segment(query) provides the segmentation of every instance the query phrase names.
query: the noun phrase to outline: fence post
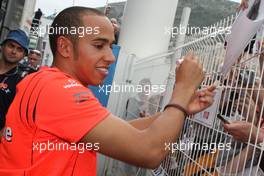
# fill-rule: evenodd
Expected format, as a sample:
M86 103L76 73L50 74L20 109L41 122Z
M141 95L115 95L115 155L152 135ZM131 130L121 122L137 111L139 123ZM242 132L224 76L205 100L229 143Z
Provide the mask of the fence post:
M167 82L165 97L164 98L162 108L170 101L170 98L173 90L175 79L175 78L176 61L181 58L182 48L178 48L172 56L171 59L171 64L170 71ZM180 27L180 28L185 29L183 34L181 30L177 30L180 31L180 32L177 37L176 44L176 48L184 44L185 39L189 21L190 14L191 12L191 8L188 7L184 7L181 18Z

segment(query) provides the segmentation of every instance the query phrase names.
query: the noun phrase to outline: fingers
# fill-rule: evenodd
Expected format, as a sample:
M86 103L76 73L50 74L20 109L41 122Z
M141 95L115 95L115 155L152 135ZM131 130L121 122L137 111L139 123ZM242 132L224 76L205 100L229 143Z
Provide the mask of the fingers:
M212 92L216 89L216 85L213 84L211 85L206 89L211 92Z
M230 124L228 124L222 123L224 128L224 131L229 131L229 128Z
M251 129L251 124L247 122L241 121L233 121L232 123L228 124L223 124L224 130L224 131L229 133L229 134L233 136L234 139L244 142L248 141L249 136L250 132L249 130Z
M178 61L180 64L184 62L186 60L194 60L194 55L192 50L188 51L186 55L181 59L178 60Z
M202 98L202 97L206 96L213 97L215 96L215 94L214 90L216 89L215 85L212 85L207 88L203 90L198 91L197 94L198 96Z
M210 97L214 97L215 95L215 93L207 90L203 91L202 90L199 94L199 98L200 96L202 98L203 97L207 97L205 96Z
M202 97L200 98L200 102L205 103L209 105L213 104L214 100L212 96L204 96L206 97Z
M217 92L214 92L216 88L216 85L213 84L211 85L205 89L203 90L197 91L196 95L198 96L200 101L204 103L207 103L212 104L214 100L215 99L213 99L216 93Z
M192 51L189 51L184 58L183 62L180 63L180 60L178 61L180 64L180 65L176 63L178 67L177 66L176 73L176 82L182 84L182 86L187 87L185 88L196 90L200 85L204 78L204 74L202 68L202 66L199 61L198 57L194 55Z
M193 51L191 49L186 55L184 58L184 60L191 60L197 63L198 64L200 69L202 69L202 65L200 63L198 56L194 55Z
M205 90L201 90L196 92L196 96L201 97L202 97L206 95Z
M194 57L194 55L192 50L188 51L188 52L185 57L187 58L185 59L194 59L193 55Z
M237 10L242 10L243 11L248 8L248 4L247 0L242 0L241 4L238 6Z
M215 88L216 90L216 85L213 84L204 89L199 91L198 93L212 92L214 92Z
M228 132L237 131L241 130L245 128L248 128L248 123L243 121L233 121L229 124L224 124L223 126ZM250 126L250 123L249 124Z
M224 131L227 132L233 136L236 134L237 130L237 126L236 125L235 126L233 122L229 124L225 123L223 123Z
M243 10L244 10L248 8L248 2L244 1Z

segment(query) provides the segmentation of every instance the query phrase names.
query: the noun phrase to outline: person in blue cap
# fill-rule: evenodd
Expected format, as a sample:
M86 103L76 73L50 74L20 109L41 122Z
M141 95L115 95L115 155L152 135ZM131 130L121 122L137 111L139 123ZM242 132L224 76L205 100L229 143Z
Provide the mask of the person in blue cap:
M16 92L16 86L24 77L30 73L34 72L35 70L25 65L19 63L28 53L29 39L25 32L19 29L9 31L7 36L1 44L0 63L0 131L4 127L5 121L5 116L7 112L9 107L13 100Z

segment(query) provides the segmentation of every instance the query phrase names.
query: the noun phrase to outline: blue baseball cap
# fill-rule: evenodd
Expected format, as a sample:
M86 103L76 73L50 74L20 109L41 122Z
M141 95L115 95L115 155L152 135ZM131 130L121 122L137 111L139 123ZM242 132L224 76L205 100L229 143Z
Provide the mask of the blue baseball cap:
M20 29L15 29L17 30L13 30L9 31L9 32L6 38L1 44L2 46L7 40L11 40L16 42L17 43L25 50L26 54L28 54L29 46L29 39L27 35L24 31Z

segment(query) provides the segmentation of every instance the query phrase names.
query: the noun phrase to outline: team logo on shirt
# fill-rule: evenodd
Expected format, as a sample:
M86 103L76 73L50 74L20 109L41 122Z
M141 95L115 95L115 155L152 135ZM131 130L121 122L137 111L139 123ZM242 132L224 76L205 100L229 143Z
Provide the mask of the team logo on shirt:
M73 95L75 99L76 104L77 103L81 103L87 101L89 98L88 99L89 95L88 97L89 93L87 92L79 92L81 93L77 93Z
M4 128L3 132L3 136L6 141L8 142L12 142L12 135L13 137L12 129L9 127L5 127L7 128Z
M71 88L74 87L82 87L82 85L76 82L76 81L72 79L68 79L68 80L67 84L63 86L65 89Z
M8 87L9 86L5 83L0 83L0 89L7 89Z
M8 84L4 83L0 83L0 90L4 91L6 93L10 93L11 92L9 88L8 89Z

